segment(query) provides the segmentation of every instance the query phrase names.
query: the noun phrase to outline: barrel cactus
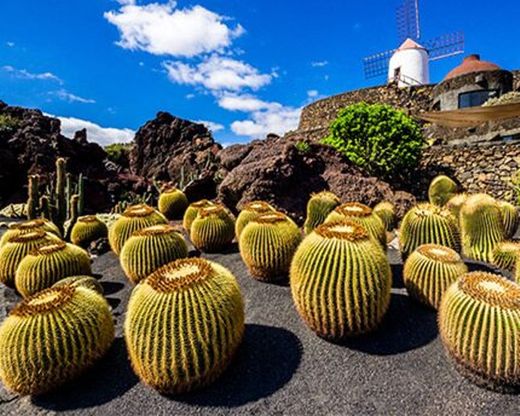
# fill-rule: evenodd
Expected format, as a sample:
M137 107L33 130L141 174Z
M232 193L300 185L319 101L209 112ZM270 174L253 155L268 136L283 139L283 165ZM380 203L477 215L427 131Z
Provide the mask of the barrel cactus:
M493 250L491 254L491 261L494 265L503 270L509 271L511 272L515 270L517 258L519 257L520 251L520 243L513 241L504 241L498 243Z
M127 239L136 231L150 226L167 223L166 218L159 212L147 205L143 204L139 204L128 208L112 225L109 230L108 236L110 245L115 254L118 255Z
M120 254L120 264L125 274L133 283L137 283L149 275L160 267L177 259L187 257L188 255L188 248L183 236L176 228L166 224L160 224L136 231L124 244Z
M349 220L341 220L320 225L302 241L295 254L290 268L290 281L293 299L299 313L308 326L321 337L336 340L372 331L378 326L387 310L390 301L391 279L391 269L385 253L378 244L360 224Z
M387 244L386 228L381 218L373 212L371 208L363 204L356 202L347 202L334 209L326 218L325 223L338 221L339 220L347 219L362 225L375 240L385 249Z
M221 206L216 205L211 207L201 209L191 226L190 237L193 244L198 250L209 252L216 252L226 247L232 242L235 235L235 224L233 219L227 210Z
M242 231L251 219L258 217L260 215L272 212L276 212L275 208L266 202L262 201L253 201L245 204L243 208L240 212L237 218L235 226L235 232L237 240L238 240Z
M23 395L34 395L44 393L68 382L82 373L106 353L114 339L114 326L108 303L101 295L89 289L65 285L46 289L24 300L13 309L0 327L0 378L8 389Z
M432 180L429 187L428 192L429 203L439 206L444 206L452 197L456 195L458 188L457 183L447 176L443 175L439 175Z
M405 215L401 224L399 236L400 247L403 257L407 257L421 245L426 244L436 244L448 247L460 253L460 234L457 220L448 210L429 203L422 203L410 209Z
M292 220L282 213L276 212L264 214L250 221L242 231L239 241L240 253L252 276L257 279L263 281L273 281L287 276L292 258L296 249L301 241L301 233L298 227Z
M498 204L501 211L504 227L505 239L509 239L513 237L517 230L520 223L520 218L518 210L514 205L508 202L504 201L499 201Z
M90 215L86 216L79 216L72 228L70 238L73 244L86 248L90 245L90 243L98 239L107 237L108 233L108 229L104 222L94 215Z
M312 194L307 204L306 213L307 213L304 225L304 230L305 234L309 234L315 228L323 223L332 210L334 210L340 203L339 197L333 193L328 191L323 191L318 193Z
M478 194L470 196L462 207L460 213L460 221L462 237L462 246L464 255L475 260L488 262L492 262L492 252L499 242L505 240L505 233L500 208L496 201L491 196L484 194Z
M460 210L467 199L468 199L469 195L465 193L461 193L455 195L449 199L445 206L445 208L449 210L454 216L458 221L459 219Z
M189 234L191 229L191 225L193 221L196 217L200 209L216 205L214 203L206 199L201 200L196 202L191 203L186 210L183 217L183 226L186 232Z
M132 367L142 381L163 393L174 394L187 392L211 383L222 373L229 363L241 341L244 330L244 306L239 286L234 276L224 267L216 263L200 258L179 259L158 269L134 288L129 301L124 327L125 338Z
M39 229L48 232L57 236L61 238L60 232L57 226L53 223L47 220L43 219L35 219L17 223L10 224L8 230L4 233L0 239L0 247L2 247L11 237L22 234L22 233Z
M410 296L419 302L438 310L443 295L449 286L461 276L468 272L467 267L458 253L447 247L434 244L426 244L418 247L408 258L405 263L403 272L404 282L406 288Z
M373 209L374 214L376 214L383 222L385 226L386 231L390 231L394 230L396 223L396 217L395 206L390 202L386 201L382 201L376 205Z
M439 327L441 338L447 352L463 375L484 386L500 390L517 389L520 385L520 286L498 275L484 272L472 272L462 276L445 292L439 311Z
M158 208L161 213L167 218L171 220L182 218L185 211L189 204L188 200L184 192L176 188L169 188L161 193L158 200Z
M60 280L51 287L57 287L65 285L70 285L74 287L80 286L97 292L102 295L104 292L103 286L101 284L97 279L91 276L83 275L78 275L76 276L70 276Z

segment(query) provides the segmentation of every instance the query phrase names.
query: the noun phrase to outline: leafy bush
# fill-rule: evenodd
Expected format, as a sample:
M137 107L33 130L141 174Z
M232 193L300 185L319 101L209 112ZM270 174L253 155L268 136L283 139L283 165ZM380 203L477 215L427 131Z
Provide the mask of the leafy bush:
M130 143L115 143L107 146L104 149L106 152L109 160L124 168L129 168L129 155L132 144Z
M301 140L297 142L296 141L295 146L296 148L299 153L303 154L308 153L311 149L310 145L306 142Z
M4 114L0 114L0 131L9 131L13 130L17 128L19 124L19 120L9 115Z
M410 117L403 112L384 104L369 104L361 102L349 106L339 111L338 118L330 125L330 135L322 140L323 144L328 144L343 154L352 162L372 175L389 178L400 176L405 172L416 167L420 159L422 149L424 142L420 126Z

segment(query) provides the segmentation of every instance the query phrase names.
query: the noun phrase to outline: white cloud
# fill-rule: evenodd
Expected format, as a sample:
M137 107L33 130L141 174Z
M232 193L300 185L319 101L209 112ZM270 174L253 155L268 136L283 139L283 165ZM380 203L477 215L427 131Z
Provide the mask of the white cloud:
M307 95L309 98L313 98L318 96L319 94L320 93L316 90L309 90L307 91Z
M193 122L197 123L202 124L206 126L210 131L214 133L216 132L224 129L224 126L221 124L215 122L204 120L198 120Z
M22 79L35 80L43 80L54 81L61 84L64 82L58 77L50 72L36 73L32 73L24 69L18 69L10 65L6 65L0 68L14 77Z
M329 62L325 60L323 61L317 61L311 62L311 66L314 67L322 67L327 66Z
M15 43L11 41L7 41L6 44L7 46L11 48L15 46Z
M133 50L141 50L157 55L165 55L189 57L220 50L231 45L233 39L241 35L245 32L242 26L238 25L231 27L225 23L227 18L198 5L189 8L177 9L177 3L171 0L163 4L157 3L152 3L145 5L136 5L134 1L123 1L121 8L117 11L111 11L104 13L104 17L111 23L117 27L120 33L120 40L116 43L123 48Z
M278 108L276 107L281 105L277 103L271 103L261 100L256 97L251 95L247 95L225 94L219 98L218 103L221 108L232 111L237 111L250 112L262 110L273 109Z
M74 94L64 89L60 89L60 90L49 93L59 98L61 100L66 101L71 103L78 102L76 103L92 104L96 102L94 99L83 98L83 97Z
M231 124L231 129L235 134L245 136L252 138L263 138L269 133L275 133L281 135L291 130L294 130L298 125L301 108L296 108L283 106L275 102L277 109L271 109L263 111L256 111L251 113L249 120L236 121Z

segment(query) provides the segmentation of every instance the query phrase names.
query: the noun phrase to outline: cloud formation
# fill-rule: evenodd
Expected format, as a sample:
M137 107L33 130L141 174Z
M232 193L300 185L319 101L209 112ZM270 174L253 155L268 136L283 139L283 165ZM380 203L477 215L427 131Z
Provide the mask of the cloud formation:
M62 84L63 82L60 78L51 72L33 73L25 69L19 69L14 67L10 65L6 65L1 67L2 71L9 73L12 76L16 78L31 80L36 80L53 81Z
M97 102L94 99L84 98L80 96L74 94L64 89L59 89L61 90L51 92L50 94L55 96L59 98L61 100L66 101L70 103L75 103L92 104Z

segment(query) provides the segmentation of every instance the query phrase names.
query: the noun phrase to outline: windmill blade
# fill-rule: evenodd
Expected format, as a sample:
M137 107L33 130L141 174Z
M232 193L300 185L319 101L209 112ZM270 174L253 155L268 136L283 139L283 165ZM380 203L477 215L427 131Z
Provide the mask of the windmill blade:
M390 50L376 54L363 58L364 70L366 80L367 79L387 74L388 70L388 64L391 57L395 51L395 50Z
M423 43L424 47L429 51L429 58L433 61L460 54L464 52L464 32L455 32L443 35Z
M419 40L420 36L420 30L419 11L418 0L403 0L402 4L396 8L396 16L398 36L400 43L404 42L408 38L409 38L415 41Z

